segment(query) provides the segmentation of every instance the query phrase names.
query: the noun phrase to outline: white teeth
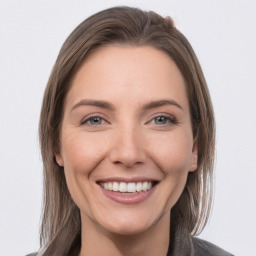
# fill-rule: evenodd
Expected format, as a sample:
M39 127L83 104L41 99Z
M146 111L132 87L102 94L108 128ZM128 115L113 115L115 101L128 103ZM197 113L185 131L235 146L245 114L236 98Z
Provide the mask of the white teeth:
M142 187L143 191L147 191L148 189L148 182L143 182L143 183Z
M136 191L136 184L134 183L128 183L127 187L127 191L130 192L135 193Z
M119 191L122 192L127 192L127 184L125 182L121 182L119 185Z
M101 187L105 189L106 190L117 192L127 193L134 193L144 191L144 192L149 190L153 187L153 183L150 181L146 181L142 182L128 182L130 183L122 182L112 182L100 183Z
M138 182L136 185L136 191L139 192L142 190L142 182Z
M112 190L115 191L119 191L119 186L118 182L113 182Z
M112 190L113 185L112 184L111 182L106 183L108 184L108 190Z

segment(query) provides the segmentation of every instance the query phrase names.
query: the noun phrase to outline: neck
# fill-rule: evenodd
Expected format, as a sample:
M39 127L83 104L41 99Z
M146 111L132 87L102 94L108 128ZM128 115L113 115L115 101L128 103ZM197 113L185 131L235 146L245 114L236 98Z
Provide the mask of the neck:
M79 256L114 256L131 256L129 255L138 256L156 256L154 255L162 256L166 256L168 249L169 245L170 223L170 214L168 213L163 216L154 226L140 234L136 234L122 235L110 232L106 230L99 226L95 228L95 224L91 219L87 218L82 218L82 226L81 249Z

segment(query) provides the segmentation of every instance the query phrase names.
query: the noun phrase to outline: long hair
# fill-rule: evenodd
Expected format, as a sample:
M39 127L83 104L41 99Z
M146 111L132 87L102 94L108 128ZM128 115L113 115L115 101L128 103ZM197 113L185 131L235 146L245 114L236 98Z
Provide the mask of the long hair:
M75 255L80 249L81 243L80 238L81 232L80 211L73 201L68 190L63 170L55 161L54 152L58 152L60 143L60 130L62 122L64 101L74 77L90 52L95 51L99 47L106 45L151 46L168 54L176 64L182 74L185 81L190 110L194 138L198 140L198 167L196 171L189 173L183 193L171 211L171 224L179 227L194 235L200 233L206 224L209 216L212 200L214 152L215 146L215 126L213 109L207 85L198 60L189 42L184 36L174 25L170 17L164 18L151 11L147 12L136 8L126 7L114 7L95 14L84 21L73 31L64 43L61 49L51 73L45 92L40 116L39 133L43 165L44 178L43 207L40 242L41 248L38 255Z

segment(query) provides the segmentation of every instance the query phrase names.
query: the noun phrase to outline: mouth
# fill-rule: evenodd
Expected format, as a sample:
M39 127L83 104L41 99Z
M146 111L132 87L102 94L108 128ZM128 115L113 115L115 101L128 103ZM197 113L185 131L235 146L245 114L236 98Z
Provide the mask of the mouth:
M129 180L128 181L115 179L116 180L108 180L110 179L103 181L98 181L97 184L99 185L100 189L106 197L118 203L125 204L136 204L142 202L148 198L153 192L154 191L156 186L159 182L157 181L149 180L145 179Z
M114 181L112 182L100 182L99 185L105 190L122 193L134 193L145 192L151 190L156 183L156 182L151 181L135 182L122 182Z

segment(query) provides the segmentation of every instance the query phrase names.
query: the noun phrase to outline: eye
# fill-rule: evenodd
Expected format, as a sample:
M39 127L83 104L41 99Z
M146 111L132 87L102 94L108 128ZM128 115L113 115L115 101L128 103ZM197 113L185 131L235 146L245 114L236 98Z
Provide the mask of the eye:
M169 118L165 116L160 116L156 117L153 119L155 123L155 124L162 125L166 124L166 123L170 122L170 118Z
M167 125L178 124L178 122L175 117L174 117L171 115L167 115L167 114L165 115L161 114L163 115L159 115L155 117L148 122L148 124L152 123L152 124L160 126L163 125L161 126Z
M99 126L105 123L106 122L102 117L98 116L92 116L88 118L87 118L81 122L82 125L86 124L84 125L95 126Z

